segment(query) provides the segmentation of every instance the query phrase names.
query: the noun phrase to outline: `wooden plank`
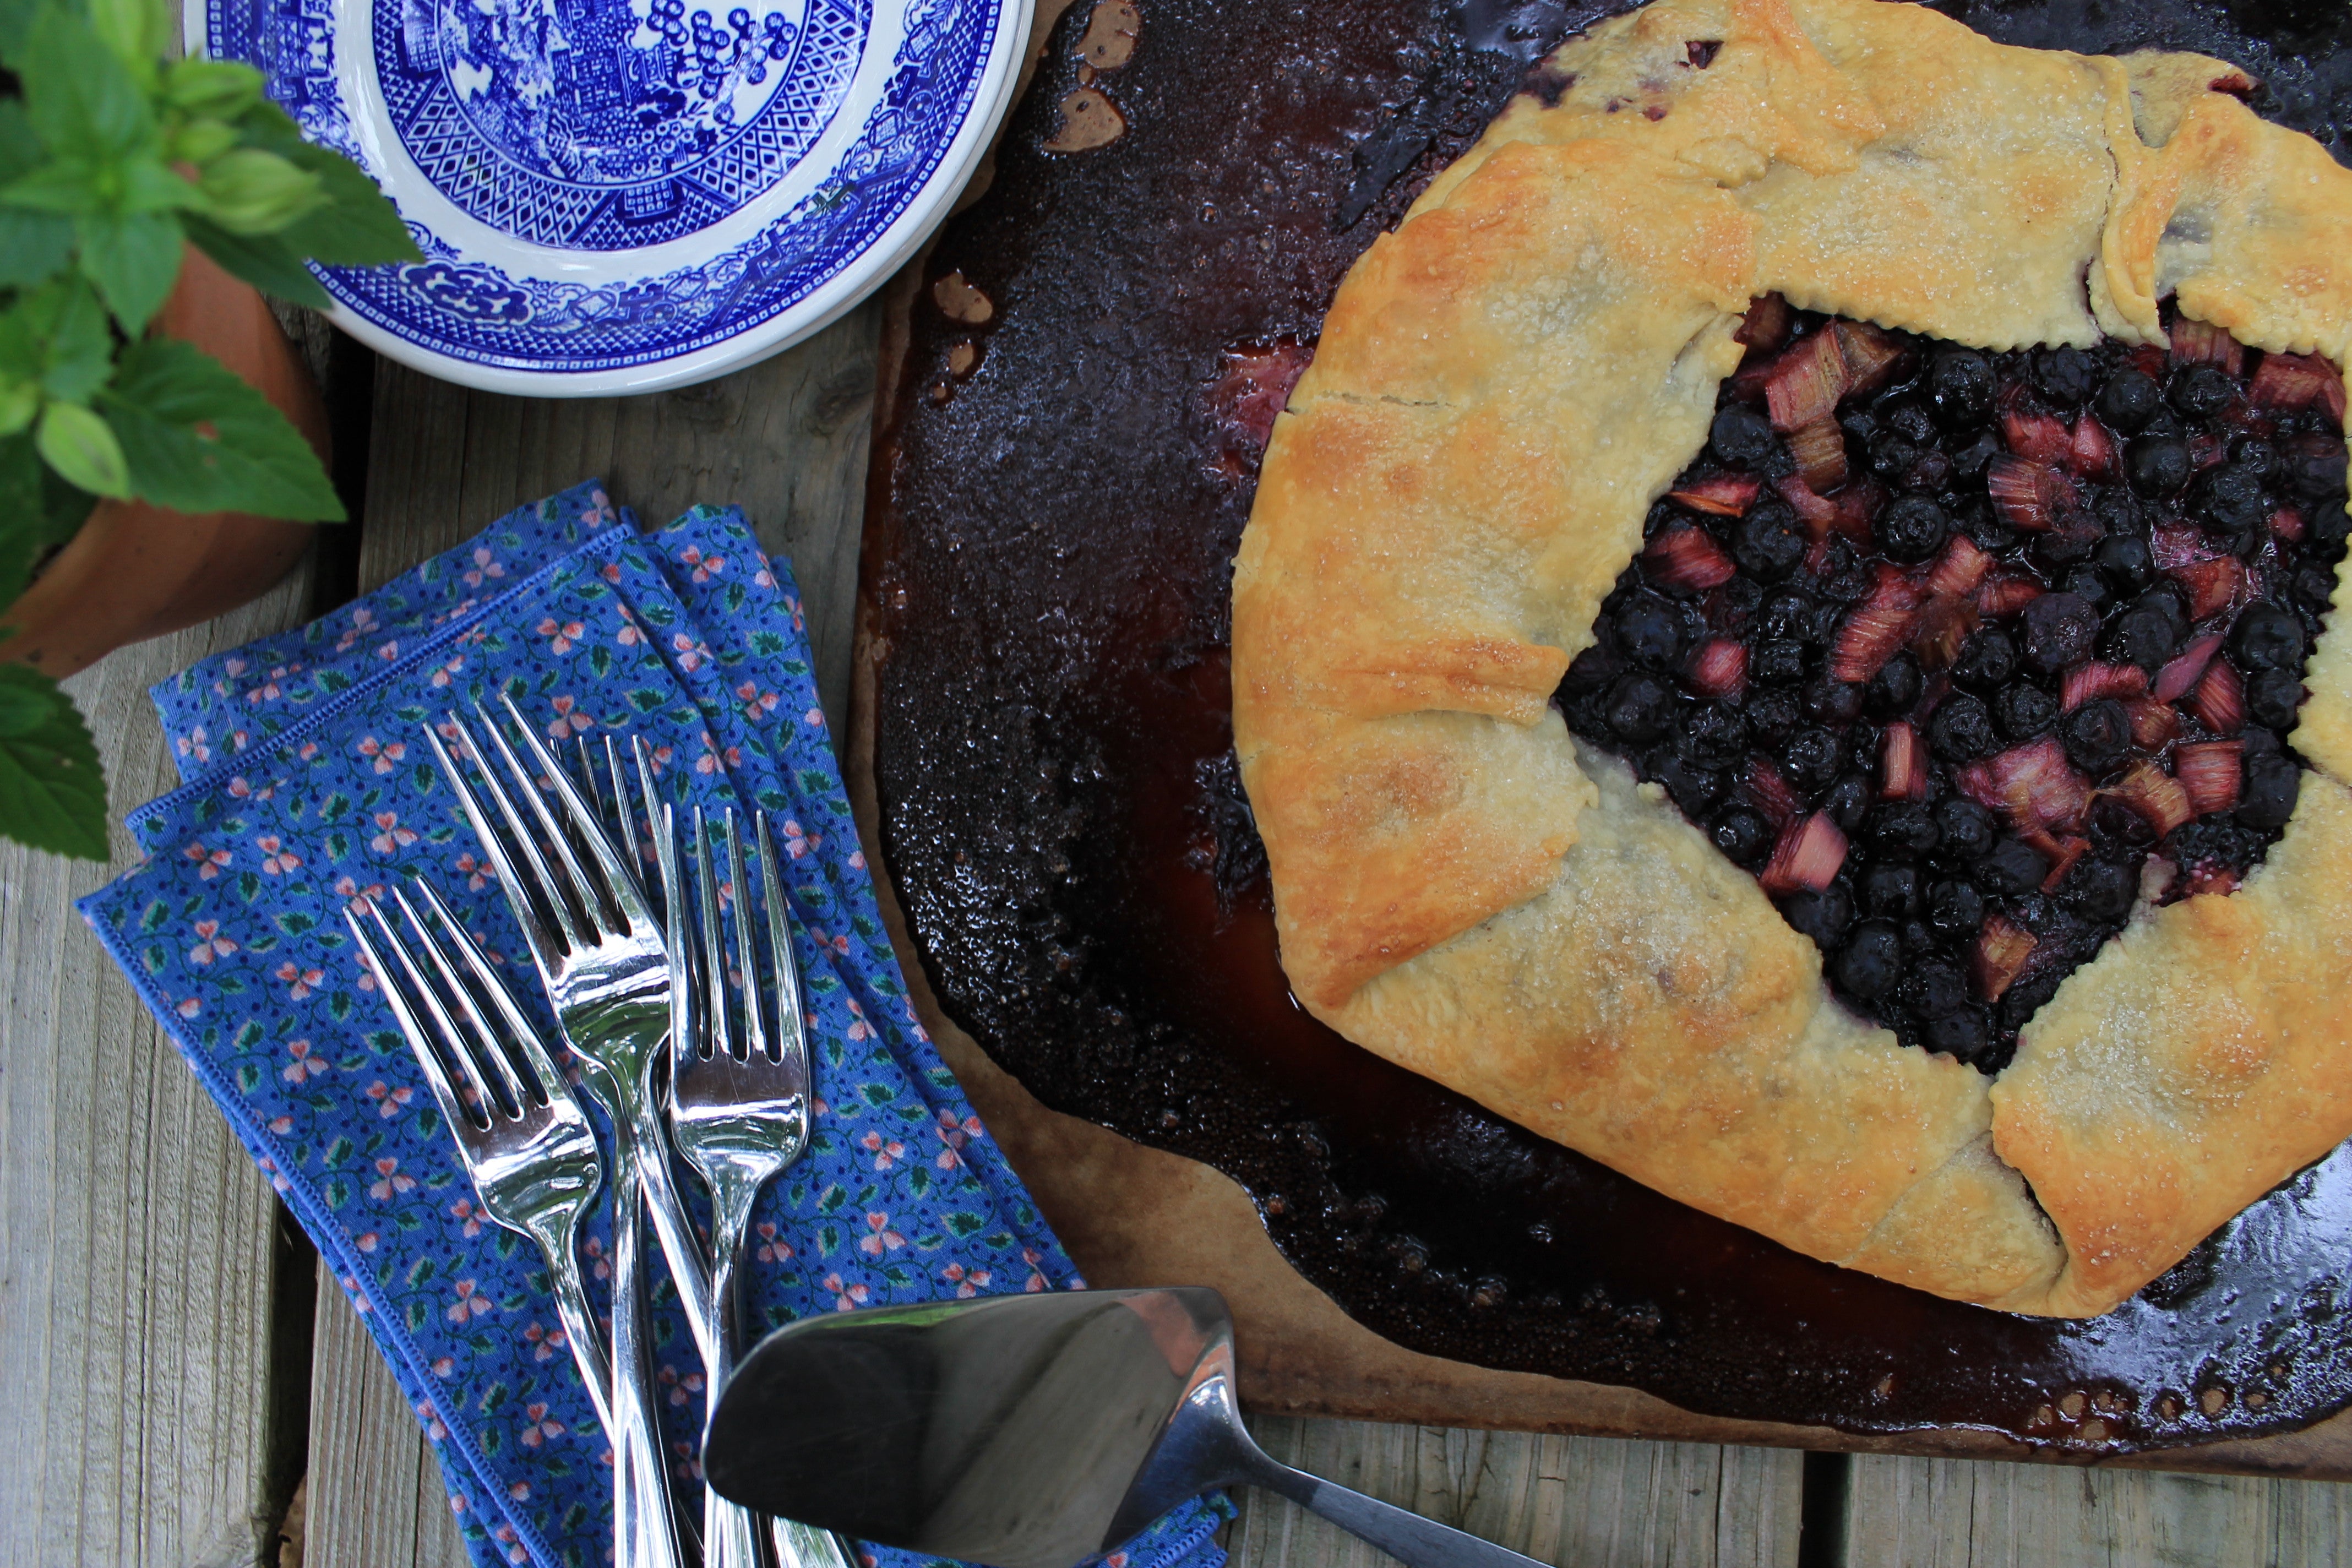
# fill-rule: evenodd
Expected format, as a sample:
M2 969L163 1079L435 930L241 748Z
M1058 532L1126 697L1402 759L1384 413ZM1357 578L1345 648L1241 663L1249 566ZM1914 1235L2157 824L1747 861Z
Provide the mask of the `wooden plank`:
M284 1505L299 1454L272 1456L272 1402L301 1392L273 1381L270 1338L276 1205L269 1188L124 978L69 906L139 858L119 825L107 868L1 847L0 853L0 1429L10 1436L0 1470L0 1562L194 1568L254 1562ZM144 688L200 658L294 623L308 607L308 564L258 602L206 625L116 653L66 683L92 722L119 814L178 782Z
M1716 1565L1719 1568L1791 1568L1797 1563L1802 1457L1793 1451L1264 1416L1251 1423L1261 1445L1279 1460L1564 1568L1645 1568L1651 1564ZM1381 1568L1387 1556L1270 1492L1243 1491L1234 1499L1241 1511L1227 1542L1237 1568Z
M792 557L801 584L822 698L835 715L845 710L875 362L876 308L867 306L793 350L706 385L637 399L533 400L468 392L383 361L377 380L359 583L362 592L477 531L500 513L595 475L615 499L655 525L696 503L742 505L769 552ZM321 1280L312 1370L306 1568L456 1567L467 1561L430 1452L365 1331L331 1281Z
M1852 1568L2104 1568L2112 1564L2166 1564L2188 1567L2328 1568L2352 1555L2352 1490L2336 1484L2258 1478L2133 1472L1863 1455L1853 1459L1844 1512L1845 1563Z

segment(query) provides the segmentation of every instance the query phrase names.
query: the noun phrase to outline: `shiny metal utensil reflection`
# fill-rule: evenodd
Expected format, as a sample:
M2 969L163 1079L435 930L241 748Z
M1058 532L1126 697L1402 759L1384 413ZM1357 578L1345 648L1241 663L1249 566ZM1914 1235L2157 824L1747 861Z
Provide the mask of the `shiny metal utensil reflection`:
M1212 1488L1242 1484L1276 1491L1416 1568L1531 1568L1534 1560L1280 1464L1260 1451L1243 1426L1234 1396L1232 1322L1220 1295L1206 1288L1091 1291L884 1308L803 1321L776 1331L745 1359L720 1394L703 1453L709 1484L743 1505L815 1522L863 1540L1004 1568L1065 1568L1118 1546L1174 1505Z

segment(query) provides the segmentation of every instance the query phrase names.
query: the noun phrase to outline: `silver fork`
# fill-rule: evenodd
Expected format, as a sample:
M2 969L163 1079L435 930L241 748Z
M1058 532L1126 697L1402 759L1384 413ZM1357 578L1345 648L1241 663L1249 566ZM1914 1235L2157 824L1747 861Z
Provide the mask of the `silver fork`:
M634 1488L640 1540L616 1532L616 1561L648 1554L659 1568L682 1562L667 1469L650 1400L650 1338L645 1301L640 1215L649 1211L706 1367L710 1360L709 1275L669 1173L658 1115L656 1074L671 1004L667 950L635 878L576 788L509 700L506 710L565 813L560 820L495 721L478 704L475 710L488 746L453 711L447 721L477 765L496 821L434 728L425 735L483 847L525 938L567 1044L590 1066L583 1082L611 1119L623 1179L615 1204L613 1404L624 1432L622 1478Z

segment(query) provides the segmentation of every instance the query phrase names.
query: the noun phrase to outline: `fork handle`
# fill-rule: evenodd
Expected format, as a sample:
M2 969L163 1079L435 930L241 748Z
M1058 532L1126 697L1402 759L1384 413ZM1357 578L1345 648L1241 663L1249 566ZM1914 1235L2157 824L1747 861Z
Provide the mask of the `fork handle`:
M643 1197L702 1362L708 1370L722 1360L718 1340L710 1276L700 1244L688 1219L667 1157L667 1143L648 1087L640 1085L628 1098L629 1135L621 1139L623 1156Z
M643 1252L644 1196L636 1181L625 1181L616 1195L614 1233L614 1336L612 1404L623 1429L615 1458L622 1461L615 1483L630 1487L630 1507L616 1510L616 1568L685 1568L668 1480L669 1472L652 1405L650 1340Z

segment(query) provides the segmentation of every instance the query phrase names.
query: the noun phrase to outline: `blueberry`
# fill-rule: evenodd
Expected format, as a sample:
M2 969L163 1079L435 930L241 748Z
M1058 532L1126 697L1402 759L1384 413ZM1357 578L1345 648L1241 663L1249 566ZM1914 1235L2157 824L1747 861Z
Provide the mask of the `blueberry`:
M1778 440L1767 416L1751 409L1735 405L1721 408L1715 416L1707 443L1715 458L1727 466L1753 468L1766 465L1778 448Z
M1910 861L1926 858L1937 848L1942 837L1932 807L1924 802L1895 802L1883 804L1871 810L1867 824L1867 835L1873 852L1881 857L1895 861Z
M2134 869L2108 858L2086 857L2077 863L2060 885L2057 896L2086 920L2101 923L2118 923L2127 916L2137 897L2138 879Z
M2045 574L2053 579L2063 576L2068 569L2088 560L2103 536L2097 521L2086 513L2076 511L2062 517L2053 527L2036 535L2032 544L2035 562L2044 569Z
M2092 562L2116 595L2133 595L2146 588L2154 578L2155 569L2147 540L2133 534L2112 532L2095 547Z
M2042 595L2026 605L2022 616L2022 651L2026 664L2044 675L2053 675L2089 657L2100 628L2100 616L2093 606L2077 595L2062 592Z
M1907 714L1919 700L1925 683L1917 658L1906 650L1895 655L1868 683L1865 704L1870 711L1888 718Z
M1931 1052L1948 1054L1964 1063L1981 1064L1989 1044L1988 1027L1984 1008L1965 1005L1947 1014L1927 1020L1922 1032L1925 1047Z
M1637 672L1622 677L1609 690L1602 714L1606 725L1621 741L1640 744L1656 741L1664 735L1671 726L1675 699L1664 683L1651 674Z
M2233 438L2227 448L2231 463L2245 468L2261 479L2268 479L2280 471L2280 456L2274 445L2257 435L2246 434Z
M2155 609L2136 606L2116 616L2109 625L2100 645L2103 655L2111 661L2136 665L2152 676L2172 656L2178 642L2170 622Z
M1981 477L1992 459L2000 455L2004 449L1998 434L1987 428L1949 454L1955 479L1974 479Z
M1928 373L1928 395L1937 420L1949 428L1962 428L1980 423L1991 411L1996 383L1990 363L1982 354L1962 348L1945 348L1935 353Z
M1970 881L1946 879L1933 883L1927 900L1927 918L1933 928L1949 937L1973 942L1984 921L1987 907L1983 896Z
M2246 758L2243 788L2236 815L2239 822L2249 827L2266 830L2283 828L2293 815L2298 798L2302 770L2290 757L2274 753Z
M1979 804L1959 795L1950 795L1937 804L1936 816L1940 836L1938 861L1958 866L1979 859L1988 852L1995 841L1995 826L1990 814Z
M1873 790L1868 777L1848 773L1837 779L1822 799L1820 809L1848 837L1859 831L1865 820L1873 796Z
M1628 658L1654 669L1670 670L1679 667L1687 646L1687 625L1682 613L1664 599L1646 593L1631 595L1614 616L1616 645Z
M1731 550L1738 568L1762 582L1776 582L1790 575L1803 562L1809 542L1793 510L1775 501L1756 506L1739 521Z
M1717 849L1738 866L1752 868L1762 861L1773 846L1775 837L1765 816L1747 805L1736 804L1725 807L1715 816L1708 834Z
M2050 401L2063 408L2079 408L2099 390L2099 370L2094 356L2077 348L2063 346L2036 353L2032 363L2032 378L2036 385Z
M1662 784L1687 817L1700 821L1721 798L1727 784L1723 773L1718 770L1695 763L1674 746L1660 746L1643 760L1643 775Z
M2201 420L2217 414L2238 395L2237 384L2221 366L2201 362L2183 368L2175 374L2167 391L2168 400L2182 416Z
M1780 906L1783 917L1793 929L1811 939L1825 952L1835 948L1853 920L1853 907L1851 895L1842 884L1835 883L1818 892L1801 889L1784 898Z
M2042 854L2016 837L2002 836L1976 867L1975 879L1987 891L2015 897L2037 889L2048 871L2048 862Z
M1802 795L1810 796L1826 789L1835 777L1841 762L1841 748L1836 735L1826 728L1810 727L1799 731L1782 749L1780 764L1790 783Z
M2144 847L2154 841L2154 833L2147 819L2118 798L2107 795L2095 796L2087 817L2092 843L2103 849Z
M2251 533L2258 537L2265 531L2271 509L2263 491L2261 476L2242 465L2230 464L2207 472L2197 480L2190 498L2190 508L2203 526L2213 533L2233 540Z
M1788 637L1772 637L1758 643L1751 652L1748 670L1750 680L1758 684L1771 686L1791 685L1804 679L1806 661L1804 645Z
M1914 966L1901 986L1902 1000L1908 1010L1924 1020L1946 1017L1969 1005L1968 986L1958 969L1948 962L1931 960Z
M2187 444L2177 437L2146 435L2127 442L2124 456L2125 473L2134 491L2149 499L2176 495L2189 480L2193 469Z
M2297 495L2310 500L2324 500L2341 496L2345 492L2347 477L2347 451L2344 440L2337 436L2302 437L2285 445L2283 452L2284 478Z
M1977 691L1990 691L2003 686L2014 678L2018 661L2015 642L2004 630L1989 626L1977 629L1965 638L1951 668L1952 679L1958 685Z
M2024 742L2046 732L2059 718L2058 700L2037 686L2020 681L2003 687L1995 695L1990 705L1994 719L2004 735L2013 742Z
M2281 669L2258 671L2245 680L2244 695L2247 711L2257 723L2282 731L2293 725L2305 694L2303 684L2294 671Z
M1856 892L1863 910L1870 915L1895 918L1915 915L1921 910L1921 879L1916 867L1891 861L1878 861L1868 866L1856 880Z
M2165 617L2176 644L2186 637L2190 625L2184 602L2170 584L2158 584L2141 594L2134 603L2134 607L2152 609Z
M1897 922L1904 948L1908 954L1923 955L1939 952L1945 944L1925 920L1912 919Z
M1884 732L1877 725L1864 721L1854 723L1846 730L1844 736L1849 768L1868 776L1875 776L1882 763Z
M1867 458L1870 468L1879 478L1897 482L1919 458L1922 449L1895 430L1882 428L1870 439L1867 448Z
M1745 759L1749 746L1748 727L1739 710L1723 702L1712 701L1696 705L1685 713L1677 742L1681 756L1696 769L1717 770L1730 767Z
M1950 519L1937 503L1922 496L1906 496L1887 506L1879 515L1874 525L1874 534L1880 552L1890 559L1905 563L1923 561L1934 554L1943 544L1950 527Z
M1962 763L1981 758L1998 749L1999 742L1984 703L1974 696L1958 692L1939 704L1928 721L1927 737L1933 753L1948 763Z
M1758 611L1758 629L1761 637L1768 638L1787 638L1801 643L1818 640L1815 635L1817 604L1811 595L1799 589L1783 589L1768 595Z
M2259 603L2249 606L2239 617L2230 635L2228 647L2232 661L2245 672L2300 669L2304 656L2303 626L2292 613L2273 604Z
M1843 990L1864 999L1874 999L1893 990L1902 973L1902 944L1896 925L1886 920L1870 920L1855 928L1832 965L1832 978Z
M2276 754L2283 749L2283 742L2275 730L2260 724L2244 727L2239 737L2242 756Z
M1874 412L1880 423L1916 445L1925 447L1933 444L1937 438L1937 426L1927 410L1919 404L1906 396L1882 403Z
M2137 368L2125 367L2110 377L2098 394L2096 407L2099 417L2117 433L2129 437L2143 429L2158 409L2159 389L2154 379Z
M2094 610L2103 612L2110 604L2114 595L2105 580L2093 564L2084 563L2074 566L2066 574L2061 586L2063 590L2083 599L2093 606Z
M1769 748L1781 745L1794 733L1801 719L1801 709L1794 691L1784 689L1764 690L1752 695L1748 701L1746 714L1753 741L1759 747Z
M1932 493L1945 489L1952 481L1954 467L1951 458L1935 447L1920 447L1918 456L1899 478L1900 487L1908 491Z
M2333 606L2336 586L2336 574L2326 568L2306 563L2295 571L2288 586L2299 604L2315 612L2325 613Z
M2065 715L2059 727L2060 738L2069 759L2084 773L2095 778L2118 766L2132 751L2133 734L2129 715L2122 704L2113 698L2100 698L2086 701Z
M1815 675L1804 687L1802 700L1807 715L1822 723L1842 725L1851 722L1862 714L1865 696L1863 685L1836 680L1825 670Z

